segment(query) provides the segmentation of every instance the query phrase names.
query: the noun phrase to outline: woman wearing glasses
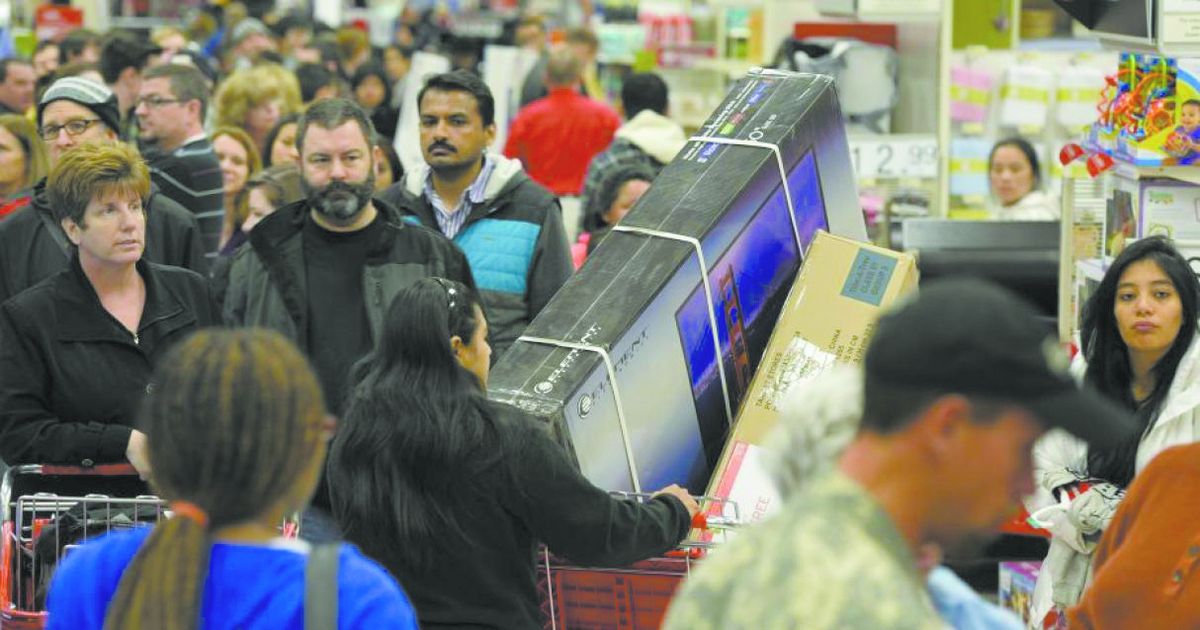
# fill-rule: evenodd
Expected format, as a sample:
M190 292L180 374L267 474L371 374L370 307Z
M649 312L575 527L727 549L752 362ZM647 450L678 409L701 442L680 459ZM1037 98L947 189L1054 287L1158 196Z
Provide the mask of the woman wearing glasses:
M85 144L63 155L49 174L46 192L57 219L71 245L69 268L0 305L0 457L7 463L55 463L88 467L105 462L131 462L144 479L149 472L143 454L144 435L132 428L135 413L148 389L152 369L167 348L193 331L220 322L204 279L195 272L142 261L146 238L144 201L149 193L149 172L135 149L125 144Z
M487 340L488 327L478 297L460 282L427 277L402 290L389 308L377 348L353 369L346 414L331 448L327 474L334 515L347 540L384 565L410 594L422 627L541 628L542 622L535 593L535 546L543 541L552 551L591 565L619 566L662 553L681 542L698 507L682 488L670 485L645 504L615 499L585 480L544 428L515 408L486 400L486 388L491 352Z
M46 178L35 183L29 204L15 210L0 222L0 303L66 268L71 256L69 242L55 215L46 187ZM37 110L38 133L44 141L51 169L71 150L84 145L115 142L120 121L116 97L109 89L84 78L69 77L57 81L44 93ZM192 213L167 197L152 191L147 202L145 257L151 262L188 268L204 274L208 268L196 220Z

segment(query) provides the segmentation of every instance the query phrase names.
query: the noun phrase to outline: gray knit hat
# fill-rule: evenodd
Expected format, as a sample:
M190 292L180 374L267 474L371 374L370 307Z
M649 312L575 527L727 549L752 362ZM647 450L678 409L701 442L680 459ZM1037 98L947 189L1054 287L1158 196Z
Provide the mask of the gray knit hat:
M45 92L37 107L37 122L40 129L42 125L43 113L48 104L60 100L69 100L88 108L115 133L120 134L120 113L116 95L107 87L88 79L80 77L65 77L54 82Z
M273 37L271 31L259 20L248 16L237 23L230 34L229 41L232 46L237 46L247 37L254 34L261 34L269 37Z

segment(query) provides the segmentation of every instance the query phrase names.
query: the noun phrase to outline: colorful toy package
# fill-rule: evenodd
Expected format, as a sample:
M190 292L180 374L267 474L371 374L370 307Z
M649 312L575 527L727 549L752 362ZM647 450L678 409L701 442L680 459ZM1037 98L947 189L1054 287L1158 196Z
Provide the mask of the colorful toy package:
M1091 148L1107 152L1120 161L1140 166L1168 166L1193 164L1200 160L1200 58L1173 59L1159 56L1125 53L1120 56L1120 67L1116 74L1109 77L1098 108L1100 116L1088 135Z

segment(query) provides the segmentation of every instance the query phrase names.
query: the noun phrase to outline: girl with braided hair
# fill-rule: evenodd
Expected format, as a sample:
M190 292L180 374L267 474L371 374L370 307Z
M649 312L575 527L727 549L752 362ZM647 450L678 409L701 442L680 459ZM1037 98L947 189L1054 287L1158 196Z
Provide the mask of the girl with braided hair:
M48 602L49 628L189 630L203 628L305 628L306 599L305 578L311 547L304 541L280 539L279 524L309 501L317 481L332 426L315 375L299 351L279 334L263 330L218 331L203 330L174 348L162 363L141 414L139 427L146 433L153 485L176 515L152 527L114 532L70 552L54 576ZM344 543L336 547L336 610L337 628L416 628L413 611L399 586L383 569Z

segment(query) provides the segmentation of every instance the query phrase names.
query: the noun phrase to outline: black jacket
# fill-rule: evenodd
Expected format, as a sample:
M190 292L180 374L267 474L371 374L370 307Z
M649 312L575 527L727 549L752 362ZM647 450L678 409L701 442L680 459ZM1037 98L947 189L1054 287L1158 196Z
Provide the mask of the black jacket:
M47 224L53 225L66 244L66 237L50 209L44 179L33 188L32 204L16 211L0 222L0 303L66 268L71 255L69 246L61 246L47 229ZM145 260L157 263L187 268L206 276L208 270L197 222L190 212L164 195L152 191L147 207Z
M494 360L498 360L515 341L573 273L570 250L557 198L522 172L520 162L489 153L488 159L497 161L483 194L483 202L474 206L453 240L465 252L479 288L488 319ZM406 218L434 230L440 230L433 208L425 197L423 189L430 170L427 166L406 174L405 179L381 193L383 200L395 204Z
M56 463L78 465L123 461L131 429L155 366L167 348L198 328L215 325L220 321L205 280L193 271L140 261L136 266L146 285L145 304L136 340L101 304L77 257L72 257L67 269L0 305L0 457L7 463Z
M488 408L503 429L511 432L514 452L500 459L499 468L461 486L462 504L454 515L467 540L445 531L435 563L428 567L415 566L402 543L375 545L348 538L395 575L412 601L423 629L470 628L541 629L543 623L536 592L535 557L538 543L545 543L551 551L586 566L621 566L661 554L675 547L688 533L691 519L681 502L665 494L643 504L611 497L583 477L542 425L514 407L490 402ZM334 471L330 471L331 484L343 481ZM385 449L363 455L387 457Z
M301 349L308 350L308 316L310 300L322 297L308 295L301 230L309 219L308 201L302 200L281 208L263 219L250 233L249 246L244 246L235 254L224 295L223 313L226 323L232 326L256 326L275 329L294 341ZM474 289L475 285L466 257L447 238L428 229L404 223L393 207L375 198L374 202L386 229L378 231L378 240L370 246L362 279L367 312L373 339L378 339L386 310L399 291L420 278L435 276L456 280Z

